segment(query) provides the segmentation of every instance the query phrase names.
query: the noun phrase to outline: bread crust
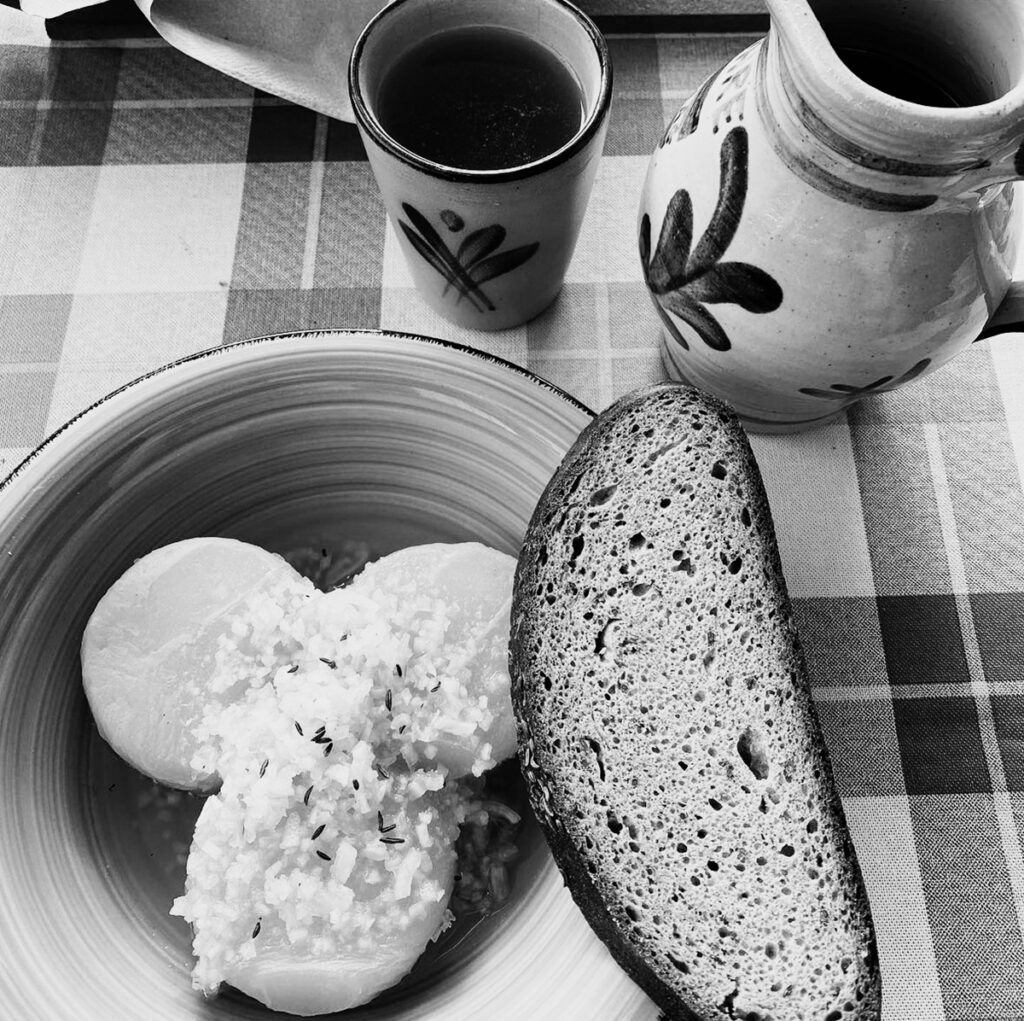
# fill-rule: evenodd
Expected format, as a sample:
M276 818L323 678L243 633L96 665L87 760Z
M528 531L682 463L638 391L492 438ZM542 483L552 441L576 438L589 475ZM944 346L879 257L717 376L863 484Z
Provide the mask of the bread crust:
M595 419L580 435L542 495L527 531L514 587L510 659L521 762L535 810L575 901L618 962L669 1016L687 1021L866 1021L880 1017L881 992L875 937L866 893L823 742L793 621L765 491L748 440L734 414L719 402L685 385L665 383L632 392Z

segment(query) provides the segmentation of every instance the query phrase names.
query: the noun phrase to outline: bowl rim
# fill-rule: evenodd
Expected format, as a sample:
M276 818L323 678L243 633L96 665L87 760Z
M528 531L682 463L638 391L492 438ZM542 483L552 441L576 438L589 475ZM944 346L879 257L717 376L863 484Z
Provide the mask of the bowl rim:
M278 341L331 336L372 336L380 338L390 337L444 348L494 364L540 386L590 418L596 417L596 413L577 398L543 377L510 360L463 343L405 331L376 328L345 327L341 328L319 328L260 335L202 349L180 357L149 370L119 386L86 406L47 435L0 480L0 497L9 489L33 462L45 454L55 441L82 419L93 411L147 380L173 370L178 366L217 356L249 346L254 347Z

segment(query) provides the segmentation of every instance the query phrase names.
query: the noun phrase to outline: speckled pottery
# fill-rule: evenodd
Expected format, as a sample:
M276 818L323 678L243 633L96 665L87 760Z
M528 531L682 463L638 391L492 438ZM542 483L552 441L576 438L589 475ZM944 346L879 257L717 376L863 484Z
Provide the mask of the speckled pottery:
M1012 180L1024 176L1024 5L1017 0L987 0L984 5L936 0L767 0L772 22L768 36L744 51L706 81L672 120L651 161L639 210L639 250L644 276L663 324L662 353L668 375L696 384L732 403L750 430L781 431L823 425L863 396L891 390L934 370L986 333L1004 330L1023 318L1020 286L1010 281L1018 240ZM887 90L867 84L851 67Z
M374 174L418 292L436 313L461 326L485 331L515 327L539 314L558 295L577 239L603 147L611 93L611 64L605 41L590 19L564 0L396 0L369 23L354 47L348 82L356 121ZM377 96L382 77L400 55L430 35L474 24L516 30L546 44L575 75L583 95L583 121L576 135L559 149L531 163L505 169L469 170L438 164L406 148L389 135L376 115Z

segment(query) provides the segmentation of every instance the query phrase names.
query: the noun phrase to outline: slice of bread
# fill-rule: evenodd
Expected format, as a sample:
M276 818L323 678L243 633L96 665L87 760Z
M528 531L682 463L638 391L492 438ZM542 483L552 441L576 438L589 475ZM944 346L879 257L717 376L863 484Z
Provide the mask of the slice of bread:
M685 385L661 384L629 394L588 425L553 476L530 523L517 571L512 614L511 667L521 758L533 805L574 898L617 960L671 1018L722 1021L862 1021L880 1017L881 987L868 901L821 736L794 627L764 488L749 443L735 416L722 405Z

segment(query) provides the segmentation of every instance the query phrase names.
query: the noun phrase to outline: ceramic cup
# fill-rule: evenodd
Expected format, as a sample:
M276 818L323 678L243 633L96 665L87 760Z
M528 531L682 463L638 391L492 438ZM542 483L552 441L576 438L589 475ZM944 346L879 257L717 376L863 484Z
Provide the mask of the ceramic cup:
M576 242L603 145L610 102L612 72L606 42L589 18L564 0L396 0L369 23L354 46L349 72L349 85L354 113L373 171L418 291L436 312L460 326L484 330L508 329L534 317L552 302L559 291ZM558 148L530 162L494 169L470 169L442 164L411 150L389 134L380 117L381 86L397 61L426 38L471 26L513 30L545 45L573 75L581 93L582 121L576 133ZM423 89L431 88L430 79L424 76Z

